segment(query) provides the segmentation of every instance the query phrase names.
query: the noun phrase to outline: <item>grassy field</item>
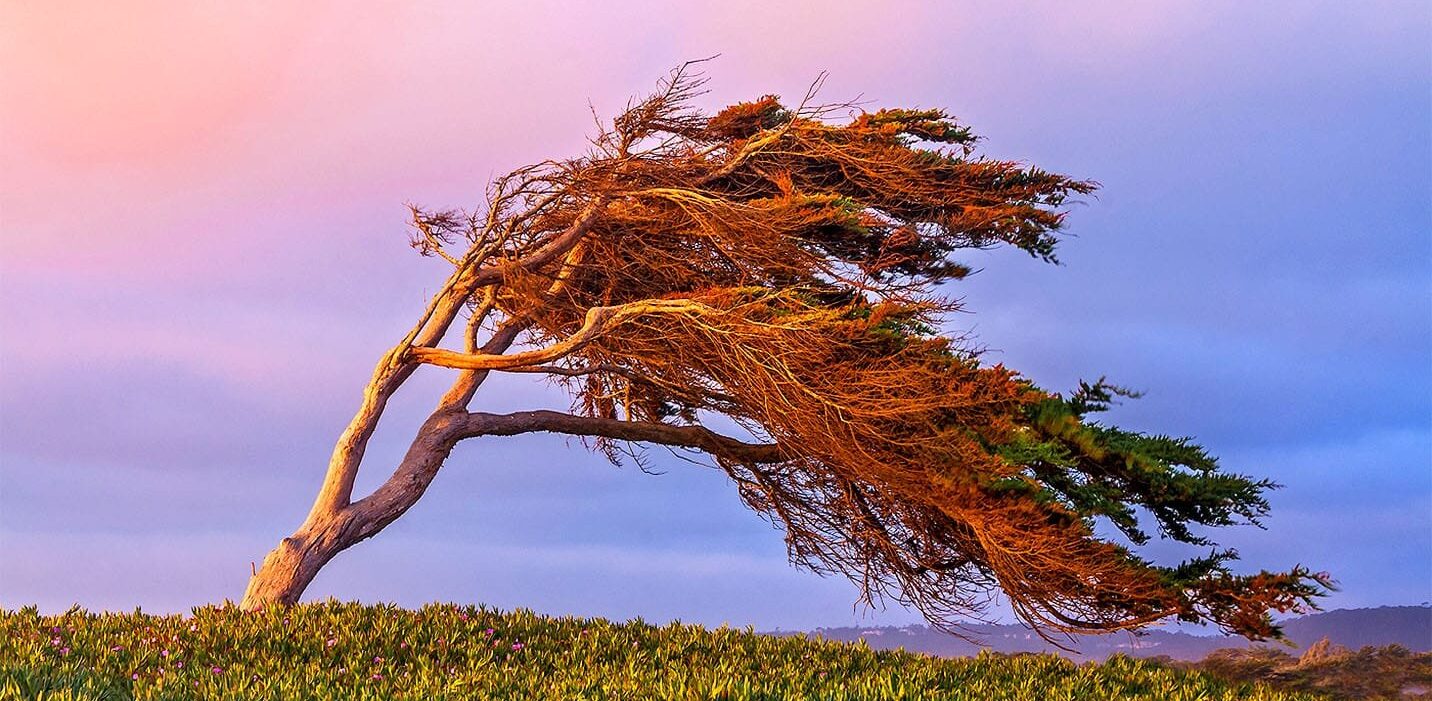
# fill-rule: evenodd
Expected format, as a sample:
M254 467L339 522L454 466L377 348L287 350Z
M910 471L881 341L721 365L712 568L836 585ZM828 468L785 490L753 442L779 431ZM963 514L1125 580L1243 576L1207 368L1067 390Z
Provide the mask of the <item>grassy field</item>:
M944 660L899 651L879 652L857 645L764 636L741 630L541 616L523 611L505 613L483 608L433 605L414 611L393 607L327 603L249 614L231 606L197 608L192 615L94 614L77 610L57 616L41 616L33 609L0 612L0 699L790 699L949 699L1029 701L1099 699L1290 701L1315 698L1222 681L1126 658L1080 666L1053 656L996 657Z

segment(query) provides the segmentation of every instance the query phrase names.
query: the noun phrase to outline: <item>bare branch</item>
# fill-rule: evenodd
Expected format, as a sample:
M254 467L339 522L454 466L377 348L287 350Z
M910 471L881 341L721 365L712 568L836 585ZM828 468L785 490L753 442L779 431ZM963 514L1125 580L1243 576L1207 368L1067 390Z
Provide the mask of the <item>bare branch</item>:
M698 425L679 425L587 417L546 410L537 410L504 414L477 412L469 413L466 418L455 430L460 439L482 436L507 436L533 432L548 432L692 448L729 460L750 463L776 463L787 459L784 450L776 443L749 443L717 433Z
M567 254L591 228L599 217L608 200L605 196L597 198L587 205L564 232L548 240L536 250L517 259L517 267L527 270L534 270ZM476 272L470 279L469 288L473 289L501 282L504 271L501 267L486 267Z
M414 347L409 352L408 358L415 362L451 368L475 370L496 370L537 365L560 359L578 351L600 337L609 328L644 315L680 313L700 313L712 311L710 307L690 300L658 300L641 301L615 306L590 308L586 313L583 325L566 339L547 347L508 355L498 354L476 354L462 353L440 348Z

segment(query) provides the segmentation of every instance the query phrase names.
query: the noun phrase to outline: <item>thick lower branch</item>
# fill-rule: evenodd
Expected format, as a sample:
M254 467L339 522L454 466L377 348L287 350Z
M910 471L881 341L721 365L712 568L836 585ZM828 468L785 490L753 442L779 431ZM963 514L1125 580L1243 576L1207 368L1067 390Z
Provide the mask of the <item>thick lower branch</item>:
M353 503L349 508L355 521L355 533L357 540L365 539L377 533L412 507L425 492L456 444L462 437L459 429L464 413L439 410L425 421L401 462L387 481L370 495Z
M412 507L423 495L455 445L463 439L489 435L514 435L531 432L550 432L694 448L725 459L747 463L775 463L787 459L778 444L750 443L716 433L705 427L584 417L544 410L507 414L471 413L439 409L423 424L404 458L389 480L368 497L331 512L316 510L298 531L284 540L268 555L250 582L243 601L244 608L295 604L318 570L341 551L376 534Z
M537 410L504 414L476 412L467 414L465 420L454 430L463 438L490 435L513 435L532 432L549 432L660 444L698 449L719 457L743 462L762 463L781 462L788 459L779 445L772 443L749 443L717 433L703 426L640 422L578 416L550 410Z

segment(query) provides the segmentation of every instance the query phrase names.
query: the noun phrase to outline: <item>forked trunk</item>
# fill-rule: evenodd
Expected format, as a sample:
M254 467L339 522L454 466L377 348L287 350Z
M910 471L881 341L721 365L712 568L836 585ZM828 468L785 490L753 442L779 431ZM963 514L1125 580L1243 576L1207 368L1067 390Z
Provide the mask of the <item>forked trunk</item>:
M485 367L465 368L418 432L403 459L389 479L369 496L356 502L352 500L353 485L366 448L390 397L419 366L407 356L435 349L476 288L497 283L503 274L498 267L475 273L489 254L474 249L458 266L410 333L380 360L365 390L362 404L335 446L322 487L306 522L291 536L282 540L252 575L241 604L244 609L294 605L323 566L341 551L377 533L409 509L421 497L458 439L476 434L464 433L467 403L489 372ZM523 264L531 268L565 256L569 267L580 253L579 241L602 211L606 197L598 197L585 207L565 232L524 258ZM469 316L469 354L502 355L532 322L527 317L508 321L480 348L474 346L477 332L493 307L491 295L485 307ZM561 273L548 294L555 294L567 276Z
M266 557L249 582L241 606L248 610L270 606L294 605L321 568L340 552L377 533L413 506L423 494L447 457L460 434L464 413L441 408L424 423L392 477L367 498L351 504L348 497L361 454L342 440L335 453L328 477L306 521L294 534L282 540Z

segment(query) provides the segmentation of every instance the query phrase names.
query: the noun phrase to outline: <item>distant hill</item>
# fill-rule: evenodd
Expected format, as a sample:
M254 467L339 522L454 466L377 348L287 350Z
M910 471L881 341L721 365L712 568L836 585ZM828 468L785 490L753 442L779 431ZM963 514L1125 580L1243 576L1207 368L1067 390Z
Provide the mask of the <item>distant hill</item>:
M1304 648L1327 636L1332 642L1355 650L1365 646L1377 646L1399 644L1415 652L1432 651L1432 606L1389 606L1388 607L1335 610L1292 619L1283 624L1288 637Z
M1027 628L1019 625L972 625L966 629L973 642L920 625L901 627L845 628L821 628L807 634L814 637L848 642L863 639L874 649L903 649L947 657L973 656L985 648L1002 653L1045 652L1055 653L1078 660L1103 659L1118 653L1136 657L1168 656L1173 659L1195 661L1218 649L1248 647L1244 639L1213 635L1197 635L1178 631L1154 630L1142 635L1120 633L1101 636L1079 636L1070 641L1060 640L1075 653L1065 652L1046 642ZM1282 623L1290 640L1302 650L1325 637L1332 642L1355 650L1364 646L1401 645L1415 652L1432 652L1432 606L1392 606L1375 608L1337 610L1289 619Z

